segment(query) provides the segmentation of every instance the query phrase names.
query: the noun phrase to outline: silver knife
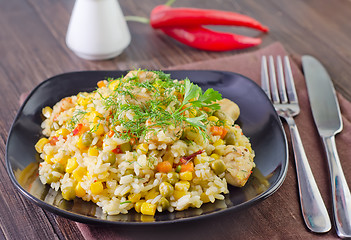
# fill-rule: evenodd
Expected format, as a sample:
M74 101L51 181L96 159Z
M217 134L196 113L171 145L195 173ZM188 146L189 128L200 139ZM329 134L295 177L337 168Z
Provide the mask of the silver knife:
M333 209L336 231L339 237L344 238L351 238L351 194L340 163L335 142L335 135L342 131L343 125L339 105L336 96L335 90L329 75L320 62L313 57L309 56L302 56L302 64L307 86L307 88L313 116L316 126L321 137L326 151L328 161L331 183Z

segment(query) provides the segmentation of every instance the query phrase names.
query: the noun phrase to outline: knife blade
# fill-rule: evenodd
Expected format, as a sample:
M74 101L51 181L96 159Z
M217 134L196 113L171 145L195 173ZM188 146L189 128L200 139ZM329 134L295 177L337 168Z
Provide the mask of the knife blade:
M343 238L347 238L351 237L351 194L341 166L337 151L335 140L335 135L341 131L343 126L340 109L333 84L328 73L321 63L318 60L311 56L302 56L302 64L314 121L324 145L327 157L331 182L333 209L335 225L338 236Z

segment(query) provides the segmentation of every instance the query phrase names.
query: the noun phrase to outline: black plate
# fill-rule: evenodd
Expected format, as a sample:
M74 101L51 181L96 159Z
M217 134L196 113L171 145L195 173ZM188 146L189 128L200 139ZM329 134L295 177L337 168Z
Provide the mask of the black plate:
M109 216L102 213L101 209L91 202L85 202L77 198L72 201L63 200L60 192L56 192L48 186L42 184L38 178L39 157L35 150L34 146L41 135L41 109L46 106L52 106L62 98L76 94L82 91L91 91L95 89L97 81L111 77L117 78L127 73L120 71L90 71L67 73L53 77L43 82L34 89L21 107L14 121L9 133L6 152L7 170L14 185L25 197L45 209L62 216L84 223L126 225L144 225L163 224L195 220L230 212L248 207L268 197L278 189L284 181L287 171L288 159L287 142L280 120L268 98L257 84L241 75L229 72L211 71L180 70L178 71L166 71L175 79L183 79L187 77L204 89L213 88L219 91L223 96L232 100L239 105L241 112L238 123L242 128L245 135L249 137L256 155L255 159L256 167L247 184L242 188L228 186L230 193L225 195L225 200L217 201L213 204L209 203L205 204L199 209L189 209L181 212L165 213L156 213L155 217L147 217L133 211L125 215Z

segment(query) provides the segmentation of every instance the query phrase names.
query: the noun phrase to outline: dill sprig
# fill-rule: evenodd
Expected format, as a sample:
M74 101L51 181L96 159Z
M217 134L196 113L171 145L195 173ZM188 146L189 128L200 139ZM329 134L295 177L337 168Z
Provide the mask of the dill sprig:
M119 81L117 87L107 96L99 89L96 90L106 110L111 113L110 124L112 129L118 126L122 126L123 130L115 132L118 137L127 140L133 138L139 138L151 135L161 129L165 131L171 126L178 127L181 129L188 127L200 132L203 137L207 137L207 117L210 111L215 111L221 107L215 102L221 99L221 94L211 88L203 92L199 86L193 83L187 78L180 81L171 79L170 75L160 71L152 71L157 76L153 78L140 80L137 74L129 78L123 77L116 79L108 78L108 85L113 81ZM73 126L83 118L86 112L80 110L75 113L71 120L71 126ZM146 94L146 98L141 101L137 98ZM182 129L179 132L175 133L179 138L182 133ZM143 72L148 70L139 70ZM197 113L192 115L188 113Z

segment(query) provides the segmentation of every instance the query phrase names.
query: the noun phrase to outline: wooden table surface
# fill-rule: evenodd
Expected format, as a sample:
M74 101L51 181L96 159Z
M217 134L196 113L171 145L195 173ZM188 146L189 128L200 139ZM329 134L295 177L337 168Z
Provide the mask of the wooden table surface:
M75 223L43 210L25 199L13 186L6 171L5 158L5 147L9 129L19 107L18 99L22 93L30 91L38 84L49 77L66 72L81 70L124 70L141 66L153 69L162 69L171 66L237 54L246 51L214 52L199 51L180 44L143 24L132 22L128 23L132 38L131 44L121 55L114 59L106 61L88 61L79 58L68 49L65 43L65 36L74 0L9 0L11 1L0 1L0 92L1 99L0 108L1 153L0 179L0 239L84 239ZM174 6L213 8L240 12L254 17L270 27L269 34L262 36L264 42L257 49L279 40L288 51L298 54L309 54L318 58L328 69L338 92L351 101L351 26L350 22L351 0L306 0L274 0L256 1L214 0L210 1L196 0L177 0ZM125 15L135 15L147 17L154 6L165 2L161 0L119 0L120 4ZM255 31L243 29L234 29L242 34L257 35ZM256 238L260 238L259 232Z

